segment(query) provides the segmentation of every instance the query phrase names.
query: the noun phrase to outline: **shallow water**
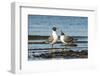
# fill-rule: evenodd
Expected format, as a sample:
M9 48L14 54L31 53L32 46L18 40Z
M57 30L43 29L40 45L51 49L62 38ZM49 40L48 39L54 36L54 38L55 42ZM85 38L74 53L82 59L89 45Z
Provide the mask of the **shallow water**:
M34 55L32 54L37 55L39 55L44 53L48 53L52 51L63 51L61 50L66 51L67 50L80 51L84 51L82 50L88 51L88 44L87 37L82 37L84 38L77 38L78 40L76 41L78 42L74 43L78 45L76 46L71 47L73 46L63 46L63 44L62 43L58 43L54 44L54 47L53 48L56 48L52 50L50 50L50 47L52 49L52 47L50 44L33 44L35 43L31 44L28 44L28 52L29 60L32 60L33 58L33 60L37 58L32 56ZM42 42L46 40L41 39L43 40L29 40L29 42ZM83 41L82 43L80 42L77 41ZM64 49L59 49L61 48L62 48ZM56 49L57 47L58 49ZM33 52L34 52L34 53L33 54Z
M77 41L74 43L78 46L73 47L65 46L63 46L63 43L59 42L61 43L57 43L53 45L55 46L52 48L66 48L64 47L69 48L75 48L73 49L79 48L84 49L82 48L87 48L88 44L87 37L82 37L84 38L77 38ZM29 43L28 45L28 49L33 49L44 48L51 48L53 47L49 44L44 44L46 43L41 44L37 43L39 44L33 44L35 43L31 44ZM29 42L39 42L43 42L47 40L29 40ZM46 49L44 49L44 50L45 50ZM41 51L42 51L42 50L41 49Z

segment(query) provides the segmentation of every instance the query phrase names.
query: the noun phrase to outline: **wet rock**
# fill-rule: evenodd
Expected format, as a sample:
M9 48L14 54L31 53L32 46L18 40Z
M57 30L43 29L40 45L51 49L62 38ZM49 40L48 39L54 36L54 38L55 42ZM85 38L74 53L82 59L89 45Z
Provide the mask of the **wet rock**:
M41 58L45 59L56 58L63 58L67 59L68 57L68 59L77 58L87 58L88 56L88 50L77 51L69 50L62 51L60 50L61 51L58 50L56 51L45 53L46 52L42 53L33 53L32 57L33 56L35 58ZM31 58L30 56L29 58Z

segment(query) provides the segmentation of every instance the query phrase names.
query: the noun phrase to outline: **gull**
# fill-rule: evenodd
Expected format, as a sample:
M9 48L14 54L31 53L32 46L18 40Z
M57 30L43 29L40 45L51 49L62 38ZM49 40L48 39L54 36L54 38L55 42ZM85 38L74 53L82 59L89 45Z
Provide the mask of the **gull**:
M76 44L72 44L74 43L76 39L72 38L74 37L68 36L66 36L61 30L61 34L60 39L62 43L66 45L68 45L72 46L70 45L77 46Z
M58 38L56 31L58 29L55 27L52 28L52 33L50 37L48 39L49 44L51 44L52 46L53 49L53 43L54 44L57 42Z

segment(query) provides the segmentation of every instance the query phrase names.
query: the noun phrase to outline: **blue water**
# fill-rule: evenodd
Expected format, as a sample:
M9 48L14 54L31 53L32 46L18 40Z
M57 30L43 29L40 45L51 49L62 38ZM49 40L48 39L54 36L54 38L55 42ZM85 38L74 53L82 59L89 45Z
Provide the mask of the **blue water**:
M41 16L37 15L29 15L28 18L28 27L29 33L28 31L29 35L37 35L46 36L51 35L51 30L53 26L55 26L60 29L57 30L57 34L60 35L60 30L61 30L66 34L72 36L87 36L88 26L88 17L80 17L76 16L78 17L72 16L43 16L39 15Z
M73 47L69 46L62 46L63 44L62 43L56 44L58 43L54 44L54 47L52 48L66 48L61 50L61 49L56 50L56 49L50 49L52 50L48 49L48 50L44 48L51 48L53 47L49 44L28 44L28 60L41 60L41 59L37 57L33 57L35 56L33 55L38 56L45 53L49 53L53 50L53 51L57 50L55 51L67 51L71 50L80 52L84 50L87 50L88 52L88 43L89 42L84 42L84 41L87 41L87 37L85 38L78 38L77 37L78 41L83 41L83 42L85 43L80 43L82 42L78 43L76 43L78 42L74 43L78 45ZM44 40L28 40L31 42L42 42L46 40ZM42 47L42 51L41 49ZM34 53L33 54L33 52L34 52ZM70 56L70 58L71 58L71 57Z
M78 39L77 42L74 43L77 44L77 46L71 47L70 46L66 46L66 48L68 48L69 50L73 50L73 51L82 51L82 50L87 50L88 49L88 41L87 41L87 37L86 38L77 38ZM39 49L39 48L52 48L51 44L45 44L45 43L44 44L28 44L28 49ZM63 46L64 44L63 43L56 43L56 44L55 43L53 48L65 48L65 46ZM43 42L47 40L29 40L30 42ZM39 50L37 51L37 50L32 50L32 51L34 51L34 52L38 52L38 51L44 51L45 49L44 50ZM83 43L82 42L78 42L78 41L83 41ZM48 51L47 49L46 51ZM78 42L78 43L77 42ZM31 51L31 50L30 50Z

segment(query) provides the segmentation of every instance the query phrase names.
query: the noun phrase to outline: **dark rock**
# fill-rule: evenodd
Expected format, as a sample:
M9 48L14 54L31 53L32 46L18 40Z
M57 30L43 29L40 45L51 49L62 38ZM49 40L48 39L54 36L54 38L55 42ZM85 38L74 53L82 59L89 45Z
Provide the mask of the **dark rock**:
M52 55L48 53L44 54L39 55L43 58L52 58Z
M78 45L76 44L72 43L74 44L68 44L68 46L72 46L73 47Z

